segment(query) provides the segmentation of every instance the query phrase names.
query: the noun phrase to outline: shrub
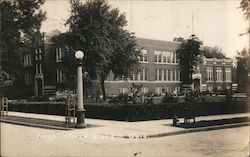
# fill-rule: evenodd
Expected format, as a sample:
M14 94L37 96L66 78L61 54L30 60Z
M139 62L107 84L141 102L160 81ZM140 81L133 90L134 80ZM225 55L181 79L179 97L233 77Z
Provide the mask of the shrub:
M76 97L76 94L73 94L73 91L67 90L63 90L65 91L57 91L54 96L49 97L48 100L50 101L54 101L61 102L65 101L70 97Z
M110 99L109 103L128 103L129 99L130 101L130 96L129 98L128 94L121 94L117 96Z
M162 99L162 101L160 102L165 103L177 103L178 101L178 97L175 97L170 94L168 94L166 93Z
M233 94L231 90L226 90L225 93L226 95L225 100L226 102L230 102L232 100L232 96Z

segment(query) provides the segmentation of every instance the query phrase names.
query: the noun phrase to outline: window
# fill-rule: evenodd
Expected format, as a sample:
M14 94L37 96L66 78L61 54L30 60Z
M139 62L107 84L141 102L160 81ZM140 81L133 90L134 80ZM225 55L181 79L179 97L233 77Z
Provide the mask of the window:
M167 70L163 70L164 75L163 80L166 81L167 81Z
M143 75L143 69L141 69L138 75L139 77L139 81L143 81L144 80Z
M147 81L148 80L148 76L147 76L148 74L148 70L144 68L142 68L138 73L130 75L129 78L130 81ZM124 76L123 78L120 80L124 80Z
M173 52L173 63L177 63L176 56L176 52Z
M156 81L164 81L164 77L163 79L164 74L164 70L156 69L155 73L156 71L155 80Z
M148 87L143 87L142 90L143 95L144 94L148 94Z
M133 74L130 74L129 79L130 80L132 81L133 79Z
M39 74L39 71L38 64L36 64L36 74Z
M38 60L42 60L42 49L40 48L36 49L35 50L35 56L36 62Z
M167 52L167 63L171 63L171 56L170 52Z
M162 62L163 58L161 57L163 56L162 51L154 51L155 61L156 62Z
M172 81L174 81L175 78L173 70L170 70L171 80Z
M231 77L232 77L231 74L231 68L226 68L225 73L225 78L226 76L225 81L231 81L232 80Z
M30 73L25 73L24 78L26 86L27 85L31 84L32 82L32 74Z
M171 81L171 74L170 70L166 70L168 71L167 76L168 76L167 79L168 77L167 81Z
M24 57L24 63L23 61L25 67L26 66L32 65L32 61L31 54L26 54L22 57Z
M162 53L160 52L158 56L158 62L162 62Z
M176 54L176 52L160 51L154 51L154 59L156 63L172 63L170 64L174 63L177 63Z
M154 62L158 62L158 58L157 53L154 53Z
M162 87L156 87L155 90L156 95L161 95L162 93Z
M207 81L213 81L213 68L211 67L207 67L206 69L207 77Z
M57 82L60 83L64 82L64 75L62 70L61 69L57 69Z
M177 81L180 81L180 70L177 70Z
M177 95L180 91L180 87L175 87L175 91Z
M171 87L166 87L166 93L171 93Z
M36 64L36 74L42 74L42 64L40 63L38 64Z
M167 61L167 56L165 55L163 55L163 62L166 63Z
M154 61L157 62L161 62L161 51L154 51Z
M159 79L157 80L162 81L162 70L158 70L158 77Z
M148 79L148 69L143 69L144 71L143 70L144 74L143 72L144 76L144 80L147 81Z
M58 48L56 48L56 62L61 62L62 60L62 48L60 47Z
M158 81L159 79L159 70L157 68L155 71L155 81Z
M120 94L127 94L128 92L128 88L120 88Z
M148 50L144 49L143 50L142 48L141 53L139 56L139 61L144 62L148 62Z
M208 86L208 91L211 92L213 91L213 87L212 86Z
M40 62L39 67L39 69L40 73L38 74L42 74L42 64Z
M216 75L217 81L223 81L222 74L222 67L217 67L216 70Z
M172 81L176 81L176 70L172 70L172 78L173 76Z
M173 52L170 52L170 63L174 63L174 61Z
M133 74L133 79L134 81L138 81L138 75L137 74Z

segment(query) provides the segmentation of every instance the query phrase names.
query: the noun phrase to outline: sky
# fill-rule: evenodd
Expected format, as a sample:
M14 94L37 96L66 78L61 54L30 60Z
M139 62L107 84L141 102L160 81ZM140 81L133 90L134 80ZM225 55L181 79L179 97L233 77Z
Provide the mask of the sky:
M130 32L134 32L137 37L161 40L169 41L173 41L173 38L180 37L188 38L193 33L203 41L204 46L219 46L227 56L232 57L236 55L237 50L239 51L248 46L249 38L247 35L242 36L238 35L245 32L248 27L248 21L246 21L240 9L237 8L240 6L240 1L236 0L179 0L109 0L108 2L112 8L118 8L121 13L125 13L128 23L126 27ZM47 12L47 19L42 24L41 32L50 32L56 29L62 32L68 31L68 27L64 25L66 20L70 15L70 7L69 0L47 0L43 6L42 9Z

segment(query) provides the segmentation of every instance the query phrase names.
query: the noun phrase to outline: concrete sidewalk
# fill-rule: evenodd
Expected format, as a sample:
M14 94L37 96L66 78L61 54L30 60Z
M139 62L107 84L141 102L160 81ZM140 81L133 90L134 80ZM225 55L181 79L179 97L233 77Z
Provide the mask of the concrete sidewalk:
M135 139L139 139L154 138L159 137L176 135L188 133L221 129L236 127L245 126L250 124L249 122L245 122L233 124L227 124L223 125L206 127L198 128L186 129L172 126L172 119L155 120L135 122L126 122L120 121L106 120L94 119L86 118L85 121L89 127L84 129L73 129L74 125L67 127L64 122L66 117L62 116L50 115L41 114L25 113L19 112L9 112L8 116L2 116L0 121L16 124L49 129L68 130L73 131L81 135L100 137L115 138ZM227 119L241 117L250 117L250 113L244 113L240 114L230 114L220 115L204 116L196 117L196 121L207 120L214 120ZM183 122L182 117L179 122ZM23 122L22 119L26 119ZM21 119L21 121L18 120Z

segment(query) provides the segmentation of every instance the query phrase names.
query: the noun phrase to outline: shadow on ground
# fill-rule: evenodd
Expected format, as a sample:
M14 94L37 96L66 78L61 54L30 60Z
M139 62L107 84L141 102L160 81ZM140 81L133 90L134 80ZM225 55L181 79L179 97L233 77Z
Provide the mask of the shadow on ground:
M16 124L28 126L42 128L52 129L63 130L71 130L75 128L75 123L68 123L61 121L51 120L45 119L31 118L15 116L3 115L5 116L1 116L1 122L11 123ZM97 127L101 125L97 125L87 124L87 128Z

